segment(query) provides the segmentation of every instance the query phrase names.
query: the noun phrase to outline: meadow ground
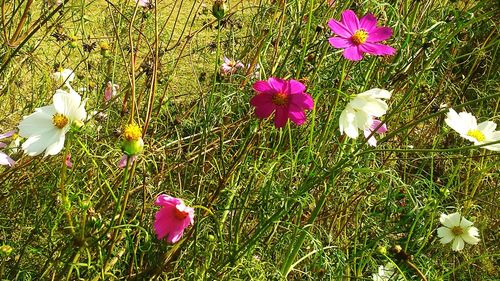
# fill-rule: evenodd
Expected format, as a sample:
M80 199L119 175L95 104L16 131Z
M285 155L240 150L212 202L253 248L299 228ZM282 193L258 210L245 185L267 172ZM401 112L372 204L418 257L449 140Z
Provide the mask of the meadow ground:
M486 134L481 126L461 133L454 131L468 122L449 127L450 109L472 113L479 122L499 122L499 8L497 1L441 0L332 1L320 0L230 0L218 19L213 14L214 1L190 0L157 0L155 7L139 7L134 0L68 0L58 6L57 1L3 0L0 30L0 134L16 129L18 133L1 140L0 158L9 155L16 164L0 166L0 280L467 280L499 280L499 133ZM66 68L77 74L69 85L86 100L87 117L68 124L52 115L53 130L70 128L62 148L48 155L27 156L27 136L23 136L23 118L41 107L56 103L56 89L70 90L52 74ZM396 50L395 55L364 55L360 61L345 59L342 48L334 48L328 41L335 35L327 23L331 18L339 21L348 9L361 17L369 12L378 19L378 25L391 28L393 33L382 42ZM378 146L370 146L362 133L355 140L339 128L342 112L354 103L358 94L377 87L392 92L379 119L387 125L386 133L377 136ZM278 109L268 118L260 119L263 108L250 101L260 94L253 88L269 91L260 81L272 77L301 81L314 102L305 122L300 114L280 128L275 127L280 104L293 99L274 94L270 100ZM194 219L178 242L159 237L154 225L156 212L168 209L154 204L161 193L176 197L194 209ZM129 123L137 124L145 147L120 168L117 161L137 143ZM451 227L451 218L440 217L458 212L474 226ZM375 37L374 33L359 34L347 40L361 46ZM466 237L464 248L456 252L458 237L475 231L477 227L479 241ZM108 80L120 87L109 101L104 98ZM189 219L192 215L177 205L173 218ZM243 63L223 72L224 57ZM445 245L441 243L445 230L457 237ZM158 224L173 233L173 225L159 218ZM491 141L497 144L486 146L480 144Z

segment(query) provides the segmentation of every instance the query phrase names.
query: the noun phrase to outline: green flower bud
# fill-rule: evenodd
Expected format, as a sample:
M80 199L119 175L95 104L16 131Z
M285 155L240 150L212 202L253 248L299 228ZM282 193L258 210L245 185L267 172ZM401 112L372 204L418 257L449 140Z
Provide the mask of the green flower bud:
M4 245L0 246L0 255L5 256L9 256L11 254L12 250L13 250L11 246L7 245Z
M141 137L139 140L125 140L122 142L122 146L121 148L123 152L129 156L133 156L138 154L142 152L143 151L144 143Z
M215 0L215 1L212 7L212 14L216 19L221 20L224 16L227 10L227 5L225 4L225 0Z

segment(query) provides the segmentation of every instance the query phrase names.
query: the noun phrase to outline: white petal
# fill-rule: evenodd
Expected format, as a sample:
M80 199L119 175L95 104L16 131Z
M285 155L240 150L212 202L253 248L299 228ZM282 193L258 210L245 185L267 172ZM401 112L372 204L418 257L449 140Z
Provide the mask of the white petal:
M45 151L45 156L50 155L55 155L59 153L61 151L64 146L65 138L65 134L64 130L58 130L57 135L56 141L48 146Z
M369 97L364 97L366 98L356 98L351 101L350 104L353 108L364 112L368 115L376 117L379 117L383 115L387 112L388 107L387 103L379 99L377 99Z
M444 223L443 221L443 225L444 225L449 228L451 228L455 226L459 226L460 224L461 217L460 213L456 212L455 213L448 215L447 220L446 219Z
M475 117L470 113L464 111L464 112L459 113L460 119L461 117L462 122L464 122L465 126L470 129L477 129L477 121Z
M452 250L457 251L459 251L463 249L464 247L464 242L462 238L460 237L456 237L453 241L452 246Z
M37 108L35 112L28 116L23 119L18 126L19 130L19 135L26 138L35 135L39 135L44 133L55 128L52 122L52 117L55 113L55 109L52 105L44 107L40 108Z
M470 232L467 232L463 234L462 233L461 237L466 243L474 245L478 243L480 240L480 239L470 234Z
M451 108L450 108L448 114L447 112L447 117L445 120L446 124L461 135L466 135L467 133L470 129L467 125L462 119L456 111Z
M439 241L443 244L446 244L453 240L454 236L455 237L451 230L449 228L445 227L439 227L437 231L438 237L442 239Z
M468 220L464 217L462 217L460 223L460 227L464 229L466 229L474 224L472 223L474 222L472 222Z
M389 99L391 96L391 92L388 91L383 89L378 88L374 88L359 94L358 97L359 95L364 96L368 96L379 99Z
M495 122L490 121L486 121L479 124L478 124L477 128L484 134L489 134L496 130L496 126L497 126Z
M81 101L81 97L77 94L71 94L61 90L57 90L53 97L53 99L54 107L58 113L62 114L71 119L72 116L77 110L80 106Z
M53 127L53 130L48 131L41 135L35 135L30 137L23 143L22 148L28 156L35 156L40 154L50 145L57 141L59 128Z
M487 140L483 143L499 141L500 139L500 131L496 131L492 133L489 135ZM482 147L484 148L493 151L500 151L500 143L490 145Z

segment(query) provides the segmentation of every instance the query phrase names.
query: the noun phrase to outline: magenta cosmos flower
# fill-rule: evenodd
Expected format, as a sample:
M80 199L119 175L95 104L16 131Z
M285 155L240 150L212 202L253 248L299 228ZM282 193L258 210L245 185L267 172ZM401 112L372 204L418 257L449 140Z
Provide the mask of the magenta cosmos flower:
M194 223L194 209L185 205L181 199L162 194L155 200L155 205L162 206L162 208L156 213L154 225L155 232L159 240L166 238L169 243L176 243L182 236L185 229L186 228Z
M333 33L334 33L338 36L330 38L329 39L330 44L335 48L344 49L343 56L347 59L357 61L362 59L364 53L368 53L374 55L393 55L396 51L395 49L389 46L378 43L391 37L392 35L392 29L388 27L377 27L377 19L371 14L367 14L359 20L355 13L351 10L347 10L342 13L341 23L334 19L330 19L328 24Z
M275 116L274 121L275 127L280 128L284 126L289 119L296 124L300 125L304 123L306 119L305 110L313 110L314 104L312 97L305 92L306 88L301 82L294 80L285 80L277 78L270 78L266 81L258 81L254 83L253 88L257 93L250 101L250 104L256 108L255 112L258 118L268 118L275 111Z

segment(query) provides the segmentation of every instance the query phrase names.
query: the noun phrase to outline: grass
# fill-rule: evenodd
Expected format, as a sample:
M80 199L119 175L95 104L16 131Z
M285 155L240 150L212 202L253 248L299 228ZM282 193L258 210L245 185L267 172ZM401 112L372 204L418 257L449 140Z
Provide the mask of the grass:
M13 168L0 166L1 244L12 246L12 253L0 257L0 277L6 280L353 280L369 280L381 264L394 263L404 280L436 280L499 280L498 213L498 153L471 145L443 123L448 107L473 113L481 121L490 120L498 123L499 93L497 5L489 1L338 1L330 8L325 1L227 1L230 9L220 23L211 15L211 1L158 1L156 9L146 11L134 7L134 1L93 1L71 0L58 8L36 0L22 29L22 34L43 14L46 21L19 45L9 47L4 35L0 49L0 133L15 129L21 118L50 103L57 86L50 78L56 64L75 70L77 77L72 85L87 99L87 112L102 112L85 122L84 126L65 142L74 166L68 170L64 164L65 153L47 157L30 157L10 148L3 149L17 161ZM251 86L255 80L243 70L227 78L218 74L224 54L253 66L260 65L260 79L275 77L302 79L316 104L303 127L289 124L281 130L274 128L272 120L257 120L248 101L254 94ZM360 16L369 12L395 31L387 43L399 51L392 57L367 56L360 62L349 62L327 42L332 35L325 23L350 7ZM393 90L388 113L383 118L390 129L373 149L362 139L353 140L339 134L338 119L350 96L375 87ZM181 241L172 245L157 239L152 226L157 208L153 203L159 194L168 194L183 199L196 210L194 225L187 229ZM439 214L459 211L479 228L481 242L456 253L438 241ZM130 118L145 128L145 150L129 169L118 169L120 133ZM7 23L2 25L11 38L28 0L5 1ZM102 101L107 80L120 85L119 96L109 103ZM380 253L380 247L391 249L400 244L403 253ZM99 46L104 41L112 47L104 57ZM135 65L131 68L131 49L137 49ZM159 53L157 67L154 53Z

